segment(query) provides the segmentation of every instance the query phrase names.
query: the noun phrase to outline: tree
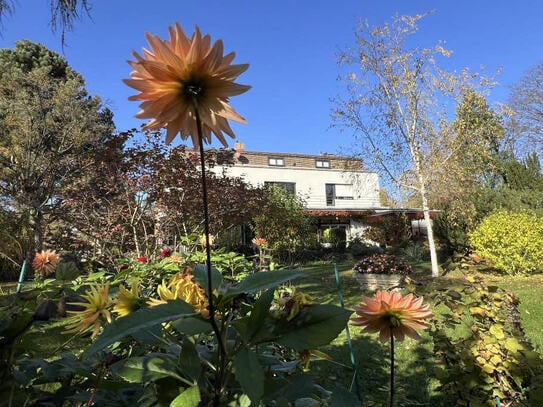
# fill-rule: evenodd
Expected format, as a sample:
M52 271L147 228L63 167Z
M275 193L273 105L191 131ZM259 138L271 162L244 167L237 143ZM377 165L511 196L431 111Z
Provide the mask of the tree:
M448 137L441 137L441 148L435 156L434 170L431 175L432 181L432 196L434 204L438 207L447 209L447 214L452 222L461 222L469 228L473 227L477 216L472 197L474 193L486 187L492 188L500 184L503 177L501 166L503 159L506 155L503 145L505 134L502 117L489 106L484 95L469 88L462 96L461 102L456 109L456 115L448 130Z
M73 29L73 23L75 19L79 18L82 13L89 13L90 7L88 0L72 0L68 1L64 0L51 0L50 3L51 16L50 20L50 24L54 32L60 25L61 31L61 39L64 44L65 32ZM14 2L10 0L0 0L0 33L2 30L2 18L6 16L14 13L15 9Z
M304 213L305 203L301 198L276 186L271 186L266 188L266 195L264 204L261 206L259 214L253 217L254 233L259 237L266 239L268 246L279 260L291 263L300 252L305 248L311 247L312 243L315 243L316 235L311 216Z
M46 225L54 221L61 207L63 189L74 180L82 177L95 148L110 134L113 128L111 111L102 108L100 98L87 95L84 81L80 74L71 69L64 58L42 46L25 40L17 43L15 49L0 49L0 194L5 205L18 213L27 214L30 228L33 232L33 242L27 256L31 256L34 250L41 250Z
M536 148L539 153L543 144L543 62L530 68L518 83L514 85L508 102L509 106L514 112L514 117L510 124L512 131L517 131L520 143L528 145L530 149Z
M100 146L87 178L77 180L71 187L63 206L63 218L67 227L77 230L72 242L79 244L79 250L85 250L88 258L112 265L121 253L133 252L138 256L151 257L162 245L175 245L182 237L203 233L201 197L201 177L198 154L182 146L167 148L161 140L163 136L158 132L147 132L142 135L134 130L111 137ZM208 171L206 175L207 179L211 226L211 232L215 234L235 225L248 223L253 216L261 210L263 194L260 189L251 187L239 178L227 177ZM207 151L207 164L210 168L225 155L234 155L230 150ZM85 205L84 213L79 209Z
M345 76L348 92L346 97L338 97L334 118L336 123L354 129L360 150L353 153L362 157L367 164L386 176L402 191L416 191L420 196L425 221L428 226L428 240L431 257L433 277L438 275L437 259L429 207L429 190L431 182L431 174L435 169L435 158L442 147L441 138L447 134L442 131L450 105L446 103L452 101L467 87L466 83L474 78L467 70L457 74L449 74L438 67L437 58L450 55L450 51L439 45L429 48L407 48L408 37L418 31L417 22L423 15L415 16L395 16L391 24L371 28L367 23L361 24L356 34L356 47L340 55L339 63L343 66L356 65L359 69L358 73L348 72Z

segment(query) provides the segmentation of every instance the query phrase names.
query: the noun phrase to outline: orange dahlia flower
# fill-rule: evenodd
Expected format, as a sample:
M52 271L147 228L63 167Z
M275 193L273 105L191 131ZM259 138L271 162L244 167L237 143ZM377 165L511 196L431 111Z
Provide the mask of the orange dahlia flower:
M252 243L256 245L257 246L266 246L267 244L267 240L263 238L259 237L256 237L252 239Z
M219 40L212 44L210 35L203 36L197 26L192 38L188 37L177 22L175 26L169 28L170 40L162 40L156 35L145 34L152 50L143 49L143 56L133 52L136 61L127 61L135 69L124 82L140 92L132 96L129 100L141 100L141 111L135 116L144 119L152 119L143 129L152 130L167 129L166 141L168 145L179 132L183 141L190 136L196 149L200 148L199 144L196 114L197 108L202 126L202 139L210 144L212 132L226 148L227 144L223 132L233 138L234 134L227 120L232 120L242 123L247 123L228 103L229 97L246 92L251 86L237 84L233 81L248 68L248 64L230 65L235 56L234 52L223 56L223 42Z
M43 250L40 252L36 253L32 264L35 271L41 273L39 274L43 277L54 272L59 262L59 258L58 254L54 251L50 250Z
M404 296L397 292L381 291L377 291L374 298L363 297L361 306L353 308L358 316L351 319L353 325L360 325L365 326L364 332L376 333L379 332L381 342L384 343L390 339L392 334L397 341L403 341L407 335L414 339L420 339L420 335L415 331L418 329L426 329L429 325L424 321L434 315L429 309L429 305L422 305L423 297L415 298L411 293Z

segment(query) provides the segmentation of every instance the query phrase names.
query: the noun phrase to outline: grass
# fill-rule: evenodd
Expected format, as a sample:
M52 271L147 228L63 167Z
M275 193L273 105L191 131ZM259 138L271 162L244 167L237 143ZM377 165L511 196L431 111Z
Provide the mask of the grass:
M520 301L519 308L522 326L525 333L534 347L538 352L543 354L543 326L541 322L543 319L543 275L539 274L530 276L490 276L489 280L502 287L515 293L518 297Z

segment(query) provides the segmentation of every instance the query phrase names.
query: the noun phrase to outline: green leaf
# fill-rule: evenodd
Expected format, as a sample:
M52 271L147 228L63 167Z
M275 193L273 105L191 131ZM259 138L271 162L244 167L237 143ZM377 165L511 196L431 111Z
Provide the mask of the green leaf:
M124 317L116 319L113 323L106 325L103 331L97 338L83 353L83 358L88 357L103 349L109 345L123 338L145 329L153 327L158 324L164 322L179 318L193 316L197 314L194 310L193 307L181 300L174 300L164 304L138 310Z
M122 360L112 365L111 370L116 374L126 380L133 383L144 383L157 380L166 377L173 377L179 380L182 380L176 365L175 361L172 357L162 354L154 354L141 357L135 357Z
M192 379L196 383L198 380L202 370L201 361L200 357L193 343L186 337L183 341L179 364L181 371Z
M294 270L277 270L279 271L258 272L248 276L236 286L228 289L224 295L224 299L234 297L243 293L254 293L271 288L273 288L285 282L296 278L302 275L301 272Z
M520 343L516 338L507 338L505 341L504 345L507 350L514 353L518 352L520 350L524 350L525 346Z
M494 335L495 338L499 340L503 339L505 336L502 325L492 325L489 330L492 335Z
M248 395L254 405L257 405L264 393L264 388L265 374L258 360L257 353L246 347L241 350L233 361L235 369L235 375L244 393Z
M201 400L200 392L198 386L194 386L188 388L184 391L171 402L170 407L198 407Z
M245 318L241 318L233 321L233 324L245 342L250 342L257 334L264 324L266 319L269 315L269 311L274 294L274 289L270 289L263 293L258 299L254 305L249 316Z
M193 318L191 317L189 318L182 318L171 322L171 324L178 332L186 335L191 336L212 331L212 327L208 320L204 320L197 317Z
M194 278L198 283L206 292L209 297L210 293L208 291L208 274L207 265L203 264L197 264L193 270ZM219 288L223 281L223 278L221 274L216 268L212 266L211 269L211 281L213 290Z
M337 337L346 326L352 311L330 304L317 304L304 307L298 315L290 321L277 327L276 333L282 335L275 341L279 344L300 351L307 349L313 349L327 344Z

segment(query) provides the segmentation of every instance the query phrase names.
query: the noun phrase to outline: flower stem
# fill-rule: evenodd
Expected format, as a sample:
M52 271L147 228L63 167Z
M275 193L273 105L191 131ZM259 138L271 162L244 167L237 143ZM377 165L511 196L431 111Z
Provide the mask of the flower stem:
M394 378L395 370L394 363L395 365L394 356L394 336L392 331L392 327L391 326L390 347L390 402L388 406L393 407L394 403Z
M215 317L215 307L213 299L212 273L211 264L210 228L208 205L208 197L205 166L205 160L203 142L203 136L202 125L196 100L194 100L194 108L198 134L202 183L203 208L204 214L204 224L206 261L207 271L207 287L209 307L209 320L218 343L218 360L215 381L215 394L214 405L220 405L220 394L222 390L223 365L225 361L226 351L221 333L217 324Z

